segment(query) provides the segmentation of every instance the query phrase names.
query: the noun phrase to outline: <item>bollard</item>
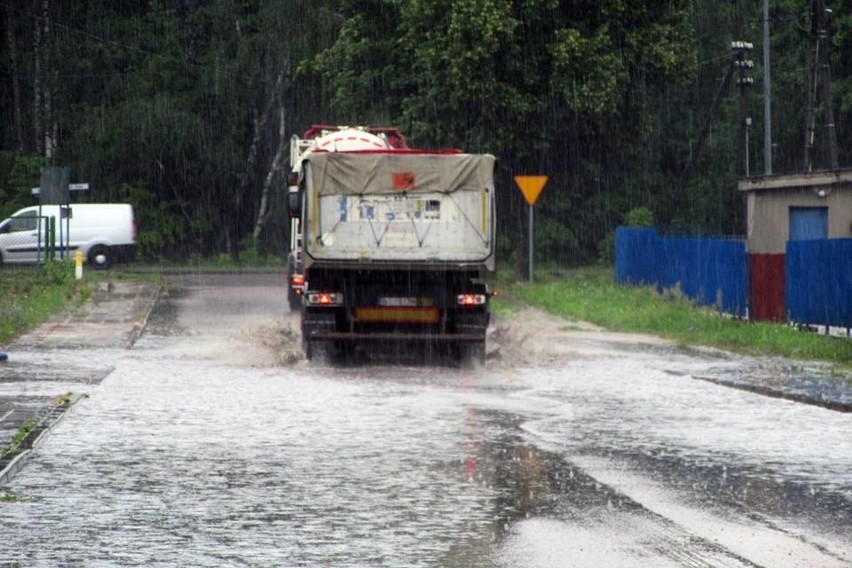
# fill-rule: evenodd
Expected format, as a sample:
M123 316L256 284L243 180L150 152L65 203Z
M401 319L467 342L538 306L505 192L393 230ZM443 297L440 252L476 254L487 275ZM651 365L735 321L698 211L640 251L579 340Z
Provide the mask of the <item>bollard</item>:
M77 250L75 257L75 276L77 280L81 280L83 276L83 270L82 266L83 262L83 255L81 250Z

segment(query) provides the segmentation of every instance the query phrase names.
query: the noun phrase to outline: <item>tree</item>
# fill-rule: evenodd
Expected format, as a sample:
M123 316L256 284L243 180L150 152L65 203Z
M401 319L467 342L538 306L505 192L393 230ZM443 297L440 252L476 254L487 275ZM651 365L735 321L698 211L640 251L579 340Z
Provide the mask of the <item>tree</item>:
M598 244L633 208L646 207L670 223L705 232L742 232L743 206L735 187L743 165L743 111L761 124L759 57L754 92L729 89L709 111L730 63L730 41L750 41L761 50L761 1L709 3L675 0L648 2L581 0L320 0L310 3L277 0L196 0L192 2L37 0L1 5L0 102L9 119L0 123L0 177L3 206L33 199L24 191L37 181L37 169L22 167L51 160L71 167L75 180L90 182L95 200L132 200L137 207L143 254L181 258L229 253L236 259L247 244L283 257L288 222L277 198L287 167L287 138L315 123L398 126L416 147L457 147L497 155L502 258L526 254L526 205L511 178L518 173L545 173L551 178L536 206L536 254L559 263L580 263L597 257ZM801 171L807 54L810 44L812 0L772 1L773 121L774 171ZM826 21L840 165L850 163L849 132L852 115L852 63L839 57L852 32L852 15L832 4ZM827 164L821 143L822 107L816 104L815 168ZM751 148L762 148L763 129L751 129ZM706 116L713 114L700 152L697 144ZM760 171L761 152L752 151L752 170Z
M550 0L374 0L366 10L350 6L336 43L314 59L314 66L327 81L335 105L343 114L378 116L389 114L417 144L460 146L470 151L490 151L501 157L504 183L512 172L549 172L552 180L542 201L545 251L581 258L577 253L596 249L596 242L586 242L587 235L602 235L601 216L607 210L587 208L603 194L614 196L624 188L653 124L647 112L654 88L670 88L688 81L695 72L695 53L689 21L691 3L687 0L648 5L623 1L606 3ZM499 206L504 212L522 211L517 195L503 192ZM514 224L520 235L522 217L516 213Z

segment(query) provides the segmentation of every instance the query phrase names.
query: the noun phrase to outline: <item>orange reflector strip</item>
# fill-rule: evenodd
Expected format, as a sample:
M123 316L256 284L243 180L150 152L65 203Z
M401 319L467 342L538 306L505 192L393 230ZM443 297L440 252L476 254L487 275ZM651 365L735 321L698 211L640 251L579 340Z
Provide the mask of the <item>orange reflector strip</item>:
M440 322L440 313L437 308L429 307L388 307L380 306L376 307L360 306L355 308L355 316L357 321L363 323L404 323L427 324L434 324Z

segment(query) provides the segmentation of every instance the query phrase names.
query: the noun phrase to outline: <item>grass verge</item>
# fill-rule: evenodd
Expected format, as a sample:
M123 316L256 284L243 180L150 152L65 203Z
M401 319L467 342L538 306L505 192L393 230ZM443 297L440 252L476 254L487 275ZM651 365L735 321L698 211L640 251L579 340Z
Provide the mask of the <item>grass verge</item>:
M668 290L661 294L650 288L619 286L615 282L612 268L595 266L569 270L559 277L544 278L534 284L509 282L505 275L498 275L501 290L514 297L559 316L587 321L615 331L652 334L672 340L684 346L699 345L715 347L746 354L776 355L798 359L829 361L852 369L852 340L803 332L789 325L743 321L725 316L712 309L701 307L686 298L677 290ZM511 311L510 301L498 302L497 314L506 310Z
M70 302L84 303L91 295L91 285L99 281L120 279L128 276L111 271L84 270L84 278L80 281L75 280L73 263L68 262L52 261L42 266L40 270L33 266L23 267L0 267L0 346L4 345L16 337L32 329L67 307ZM159 274L131 275L133 279L145 278L159 278Z
M19 268L3 268L0 272L0 346L48 319L53 314L62 309L75 293L75 283L72 264L70 268L61 262L46 263L38 272L35 267Z

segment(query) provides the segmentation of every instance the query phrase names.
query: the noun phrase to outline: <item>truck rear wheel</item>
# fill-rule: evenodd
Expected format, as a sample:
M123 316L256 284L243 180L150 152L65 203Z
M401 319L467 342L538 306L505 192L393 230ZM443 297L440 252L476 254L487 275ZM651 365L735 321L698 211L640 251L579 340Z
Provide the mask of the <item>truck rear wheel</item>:
M455 329L457 334L468 336L465 340L459 343L457 352L460 364L468 364L473 363L484 364L486 359L486 345L487 329L489 322L489 315L486 310L471 312L462 312L457 314L455 318Z
M302 305L302 299L301 295L297 294L290 289L288 292L288 302L290 311L296 312L300 310Z
M462 366L477 365L484 365L486 361L486 343L484 339L480 341L465 342L457 345L455 351L457 363Z
M469 345L468 352L469 361L474 362L480 365L484 365L486 362L486 341L484 340L480 342L475 342Z

